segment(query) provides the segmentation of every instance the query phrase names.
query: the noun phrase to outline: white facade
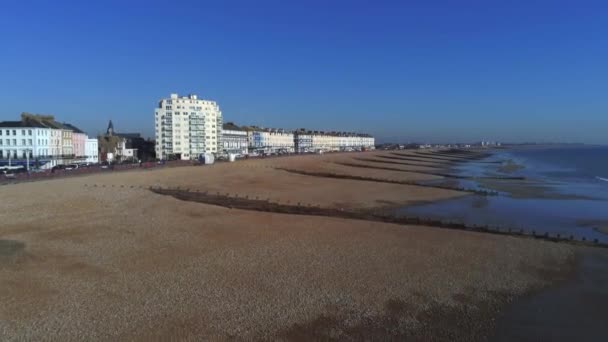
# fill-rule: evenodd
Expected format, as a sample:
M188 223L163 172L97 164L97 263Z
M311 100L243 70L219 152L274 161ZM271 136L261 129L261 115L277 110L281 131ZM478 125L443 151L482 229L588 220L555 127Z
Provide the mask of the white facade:
M335 132L327 133L323 132L299 130L294 133L282 130L260 129L255 129L248 132L249 136L249 148L250 152L267 153L286 152L290 153L294 152L301 153L320 151L340 151L373 150L375 147L375 140L372 136L365 134Z
M312 150L332 151L367 150L371 150L375 149L375 139L371 136L365 134L345 133L330 133L316 132L312 134Z
M129 148L127 148L127 141L124 137L119 140L118 146L117 144L116 149L114 157L120 157L121 160L124 160L128 158L135 158L137 155L137 149Z
M126 148L121 151L121 156L124 158L133 158L137 157L137 149L130 149Z
M223 152L230 153L236 153L244 155L248 154L248 132L241 130L234 130L222 129L222 147Z
M295 150L294 135L293 133L280 130L255 130L248 132L249 144L249 150L261 153L275 153L282 152L293 153Z
M180 156L182 160L196 159L203 153L217 153L221 151L222 114L216 102L207 100L198 99L196 95L192 95L180 97L176 94L171 94L170 98L162 99L155 113L156 156L160 159L167 159L171 156Z
M61 144L62 144L61 135L62 134L61 130L52 128L36 128L34 133L36 137L34 142L36 147L36 151L38 152L37 156L47 156L51 158L58 158L62 155L62 151Z
M48 136L48 149L50 153L49 155L58 157L62 155L62 144L63 146L62 137L62 132L60 129L56 129L52 128L53 129L49 129Z
M25 127L15 125L11 127L0 127L0 158L8 159L9 154L12 159L20 158L19 159L25 158L25 153L29 154L31 158L58 158L62 155L61 140L61 130L48 128L34 127Z
M294 142L295 152L298 153L305 153L314 152L313 146L312 143L312 134L311 134L307 132L303 132L299 131L299 132L294 133Z
M16 160L29 160L43 169L62 163L70 163L74 161L73 154L73 126L56 122L52 116L45 116L23 113L20 121L4 121L0 122L0 163L4 163L7 159ZM80 132L81 140L86 139L86 134Z
M87 138L85 142L85 155L86 157L85 162L88 163L97 163L99 162L98 149L98 140L96 139L91 139Z
M36 128L27 128L16 126L10 127L0 127L0 158L9 159L9 158L16 159L25 159L29 154L29 157L37 157L42 155L39 153L44 151L44 147L36 144L38 142L35 137L36 132Z

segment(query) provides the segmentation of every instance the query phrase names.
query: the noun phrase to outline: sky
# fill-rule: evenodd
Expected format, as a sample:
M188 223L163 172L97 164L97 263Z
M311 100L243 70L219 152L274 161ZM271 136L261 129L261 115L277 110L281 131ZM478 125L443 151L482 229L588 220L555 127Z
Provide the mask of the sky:
M0 120L17 120L20 112L45 113L80 127L91 135L104 131L111 118L117 131L154 136L154 110L160 100L171 93L192 94L219 102L225 122L291 129L338 130L372 133L381 142L469 142L483 140L518 142L580 142L608 145L608 4L604 1L507 1L491 0L469 1L330 1L150 1L48 1L4 0L0 5Z

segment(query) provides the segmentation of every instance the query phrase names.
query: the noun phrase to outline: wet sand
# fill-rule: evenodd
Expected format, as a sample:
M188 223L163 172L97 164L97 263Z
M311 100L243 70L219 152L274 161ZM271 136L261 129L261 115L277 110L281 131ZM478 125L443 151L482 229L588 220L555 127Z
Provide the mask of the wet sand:
M545 184L539 182L524 180L519 181L515 180L478 179L477 181L482 187L506 193L513 198L524 199L547 199L566 200L570 199L574 200L579 199L585 199L592 200L595 198L581 195L567 194L558 192Z
M605 327L608 310L608 272L608 253L604 250L589 248L582 248L577 251L577 269L571 278L547 290L525 296L510 306L499 317L493 341L606 341L606 331Z
M287 168L315 172L328 172L381 179L415 181L442 179L433 175L351 167L339 163L371 164L354 158L376 158L388 152L373 152L249 160L204 167L189 167L109 173L0 187L0 302L0 333L4 340L122 340L281 339L285 340L344 339L484 340L493 335L494 320L511 300L558 283L573 271L576 247L565 244L470 232L338 218L256 212L183 201L153 193L147 187L160 186L267 199L279 203L300 203L341 210L363 210L459 197L467 194L454 190L350 179L335 179L291 173L276 168Z
M608 221L604 220L581 220L577 223L582 227L590 227L601 233L606 234L608 234Z

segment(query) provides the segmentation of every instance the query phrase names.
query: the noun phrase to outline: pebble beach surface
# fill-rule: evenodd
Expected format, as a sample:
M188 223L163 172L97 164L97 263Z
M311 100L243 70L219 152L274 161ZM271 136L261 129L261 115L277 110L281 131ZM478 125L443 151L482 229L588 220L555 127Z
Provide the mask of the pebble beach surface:
M566 244L462 231L335 218L255 212L182 201L150 192L149 186L176 187L264 199L281 203L298 203L353 210L439 200L467 195L459 191L399 184L308 176L276 169L285 168L389 180L425 181L441 177L415 172L442 168L441 161L432 168L407 166L408 172L347 166L343 163L374 165L356 158L377 158L388 152L316 155L240 161L204 167L186 167L119 172L0 186L0 340L113 340L320 340L400 339L421 340L483 340L490 336L494 317L514 298L556 284L573 272L576 247Z

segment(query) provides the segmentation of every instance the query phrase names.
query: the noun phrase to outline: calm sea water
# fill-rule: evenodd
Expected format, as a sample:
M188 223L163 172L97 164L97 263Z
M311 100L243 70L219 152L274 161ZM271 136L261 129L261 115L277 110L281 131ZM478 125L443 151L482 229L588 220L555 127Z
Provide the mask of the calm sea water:
M608 229L608 147L582 147L540 147L513 149L498 151L485 161L503 161L511 160L517 164L522 164L524 168L509 174L527 177L525 181L513 181L519 187L541 187L547 191L531 191L519 198L503 188L494 190L502 190L499 196L484 196L472 195L455 199L403 208L399 210L399 214L436 218L453 221L460 221L468 224L487 225L504 228L522 229L530 233L570 236L580 239L584 238L608 243L608 234L601 232L600 228ZM507 175L499 170L500 164L468 163L457 166L453 171L459 174L480 177L486 176ZM479 188L487 187L492 188L492 184L466 180L462 182L463 186Z

